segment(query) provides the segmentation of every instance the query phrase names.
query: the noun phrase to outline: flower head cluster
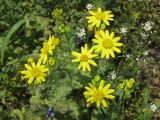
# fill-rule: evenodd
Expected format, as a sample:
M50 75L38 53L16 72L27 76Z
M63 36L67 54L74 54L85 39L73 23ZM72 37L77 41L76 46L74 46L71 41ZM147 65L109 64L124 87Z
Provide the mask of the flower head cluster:
M148 21L143 25L143 29L146 31L150 31L152 28L154 24L154 22Z
M55 49L55 48L59 43L59 39L53 36L50 36L48 41L45 41L43 44L43 46L40 51L41 51L40 55L39 56L38 62L36 63L33 58L28 58L28 64L26 64L24 65L26 70L22 70L21 73L21 74L25 76L21 77L24 79L28 79L28 84L32 84L30 83L34 82L34 84L39 84L43 82L45 82L45 77L47 76L47 72L50 70L46 67L45 66L46 62L48 61L49 64L52 65L55 63L55 60L52 59L48 57L48 56L53 54L53 49ZM47 59L49 58L49 60Z
M127 31L127 28L126 27L122 27L121 29L120 27L120 34L121 32L124 36Z
M43 45L42 49L40 50L41 52L40 56L39 54L40 59L43 63L44 65L48 59L48 56L53 54L53 51L55 48L59 43L59 39L55 37L50 35L49 40L44 42Z
M73 51L72 54L75 58L75 59L71 61L73 62L80 62L79 67L78 65L78 69L81 69L81 67L83 71L87 71L85 70L90 71L91 71L90 65L88 64L94 65L92 66L97 66L97 65L92 59L98 55L96 54L91 53L93 52L93 49L88 49L88 47L86 43L84 47L81 47L81 53L80 53Z
M119 84L119 88L121 88L125 90L132 89L133 86L135 82L136 81L132 78L131 77L128 81L128 79L123 82L124 83Z
M52 13L53 18L58 18L62 15L63 11L63 10L64 9L60 8L61 9L55 8Z
M84 38L85 38L86 32L84 28L81 29L76 33L79 38L83 37Z
M91 4L87 4L86 7L87 10L90 10L94 8L95 7Z
M111 100L115 98L115 96L111 94L114 93L115 90L114 89L110 89L111 84L106 84L104 87L105 82L106 81L102 80L99 82L99 86L98 87L90 83L89 82L89 86L86 86L85 89L84 95L87 100L88 103L91 104L96 102L96 105L99 109L101 105L101 104L105 107L109 106L108 105L108 102L107 104L106 99L111 99Z
M91 41L93 41L93 45L91 49L89 51L86 44L84 48L82 46L81 51L81 53L73 52L72 53L73 56L77 58L71 61L74 62L80 62L78 69L82 68L84 72L85 71L91 71L89 64L91 64L95 66L97 65L94 61L90 60L94 57L97 57L97 55L93 54L92 56L93 52L101 54L101 58L104 58L109 59L111 55L111 57L115 58L115 52L120 53L121 53L121 51L119 47L121 47L123 44L118 41L120 41L120 37L116 37L114 33L115 32L111 32L111 33L107 30L105 30L105 24L110 25L108 21L112 21L114 15L110 13L112 12L110 11L101 11L103 10L99 7L97 11L96 12L90 11L88 12L93 16L87 16L86 18L88 19L88 23L90 23L88 26L88 30L91 31L92 31L94 26L98 27L98 31L96 28L95 31L95 38ZM80 37L84 36L86 34L83 28L81 31L79 31L77 35Z
M91 26L101 27L100 26L102 22L103 24L103 21L106 25L110 25L109 21L113 21L113 19L114 15L110 13L112 12L110 11L101 11L103 10L99 7L96 12L92 11L90 11L88 12L92 15L90 16L85 17L88 19L88 23L92 25Z

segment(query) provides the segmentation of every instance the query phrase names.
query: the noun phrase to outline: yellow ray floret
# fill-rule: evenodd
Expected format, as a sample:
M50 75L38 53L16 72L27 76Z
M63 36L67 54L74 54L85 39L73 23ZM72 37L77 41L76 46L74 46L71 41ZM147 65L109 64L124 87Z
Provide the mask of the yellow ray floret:
M106 84L104 87L105 81L103 80L101 80L98 87L94 86L94 85L89 83L89 84L90 85L85 87L86 91L83 93L85 97L87 100L87 102L91 104L96 102L96 105L99 109L101 105L101 104L105 107L109 106L108 105L106 101L106 99L111 99L111 100L115 98L116 97L111 94L115 91L114 89L110 89L111 84Z
M26 64L24 65L26 69L27 70L21 71L21 74L23 74L25 79L28 79L28 84L31 84L34 80L34 84L40 84L41 82L45 82L46 72L47 72L50 70L43 65L41 65L41 61L37 61L39 62L36 64L33 62L30 64Z
M101 53L101 58L107 57L105 58L108 59L110 58L110 54L114 59L115 57L115 53L113 52L121 53L121 51L118 47L122 46L123 44L119 42L120 38L121 37L114 37L114 33L112 31L110 35L108 30L105 31L101 30L100 31L100 35L95 35L95 39L93 39L93 41L95 44L93 47L94 50L95 48L95 52Z
M41 50L41 54L39 55L40 59L43 63L44 64L45 64L48 58L49 53L51 56L53 53L53 49L55 48L55 44L53 44L54 38L55 37L50 36L48 41L44 42L43 45L42 49Z
M85 43L85 47L81 47L81 53L80 53L73 51L72 54L74 57L77 57L71 61L74 62L80 62L79 67L78 65L78 70L82 68L83 71L87 71L85 70L91 71L90 65L88 64L94 65L92 66L97 66L97 64L91 59L97 56L97 54L92 54L93 50L94 49L88 49L87 43L86 45Z
M109 21L113 21L113 19L114 15L110 13L112 12L110 11L104 11L104 13L100 7L99 7L96 12L92 11L90 11L88 12L92 15L90 16L85 17L88 19L88 23L92 26L94 26L99 27L103 21L106 25L110 25Z

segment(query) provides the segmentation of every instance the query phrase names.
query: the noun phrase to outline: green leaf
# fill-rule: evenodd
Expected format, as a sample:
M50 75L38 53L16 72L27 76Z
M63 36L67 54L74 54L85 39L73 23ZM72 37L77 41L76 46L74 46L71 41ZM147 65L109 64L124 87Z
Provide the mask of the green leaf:
M10 30L5 38L6 39L2 42L1 51L1 61L3 64L3 60L4 54L10 39L12 36L21 25L25 23L26 19L21 19L23 20L18 21Z

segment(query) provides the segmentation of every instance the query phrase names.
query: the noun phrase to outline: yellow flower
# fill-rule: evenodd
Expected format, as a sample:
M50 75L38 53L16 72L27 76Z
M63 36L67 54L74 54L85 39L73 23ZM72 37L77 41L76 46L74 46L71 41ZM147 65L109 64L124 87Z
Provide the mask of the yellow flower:
M93 39L93 42L98 45L93 46L93 49L95 49L95 52L101 52L101 58L107 57L105 58L108 59L110 58L110 54L114 59L115 56L114 51L118 53L121 53L121 50L118 48L116 48L123 45L123 44L118 42L120 39L120 37L114 37L114 33L112 31L110 35L108 30L105 31L101 30L100 31L100 35L95 35L95 38L97 39Z
M64 9L60 8L61 9L55 8L52 13L53 18L57 18L61 16L63 12L63 10Z
M94 76L94 80L97 81L101 80L100 79L100 77L101 76L98 75Z
M50 34L49 41L51 41L52 45L56 47L60 42L59 38L58 38L54 36L51 36Z
M108 99L113 99L116 97L110 94L112 93L116 90L112 89L110 89L111 84L108 84L104 86L104 82L105 84L104 80L101 80L98 88L97 88L92 84L89 83L89 87L85 87L86 91L83 93L85 97L86 98L88 103L92 104L92 103L96 102L97 107L100 108L101 104L105 107L109 106L108 105L105 99L107 98Z
M132 88L135 82L135 81L132 77L131 79L126 81L125 84L126 82L126 88L130 89L131 88Z
M123 89L125 85L125 83L120 83L118 86L118 88Z
M86 47L81 47L81 53L80 53L73 51L72 54L75 58L76 57L73 61L72 59L72 62L80 62L79 67L78 65L78 70L82 68L84 72L85 70L86 72L86 68L88 71L92 71L91 70L89 63L90 64L94 66L97 66L97 64L91 59L97 56L97 54L93 54L92 55L93 49L89 49L88 51L88 47L86 43L85 46Z
M45 82L46 73L44 73L50 70L43 65L41 65L41 61L37 61L39 62L37 64L36 65L33 61L30 66L30 64L26 64L24 65L26 69L27 70L21 71L21 75L22 74L26 75L22 78L27 78L28 80L28 84L31 84L34 80L34 84L40 84L41 82Z
M93 26L89 25L88 26L87 28L90 33L93 29Z
M110 13L112 12L110 11L105 11L103 12L101 8L98 8L96 12L90 11L88 12L93 16L87 16L86 18L88 19L88 23L92 25L90 26L95 26L96 24L96 27L99 27L101 23L102 22L103 22L107 25L110 25L109 20L112 21L113 21L113 19L114 15Z
M49 58L48 63L50 65L54 65L55 63L55 58Z
M29 63L35 62L34 61L34 59L30 57L27 59L28 64Z
M40 57L40 61L44 62L42 63L45 64L46 62L49 54L52 55L53 54L53 50L55 47L56 46L52 44L53 40L51 36L50 36L48 41L44 42L43 44L43 48L41 49L41 53L39 57Z

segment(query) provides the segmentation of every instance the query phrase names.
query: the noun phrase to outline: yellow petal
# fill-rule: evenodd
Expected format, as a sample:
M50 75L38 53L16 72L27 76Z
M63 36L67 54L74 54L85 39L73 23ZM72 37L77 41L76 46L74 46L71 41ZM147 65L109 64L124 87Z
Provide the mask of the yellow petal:
M90 11L88 12L92 15L94 15L96 14L92 11Z
M114 32L111 32L110 37L112 40L114 36Z
M88 71L89 71L90 73L91 69L88 63L86 65Z
M109 31L107 30L106 29L105 33L107 36L108 38L109 36Z
M101 21L99 19L96 24L96 27L99 27L101 23Z
M92 91L96 91L97 90L95 86L90 83L89 82L89 86L94 90Z
M94 97L91 97L87 99L87 103L88 102L94 101Z
M21 71L21 74L30 74L30 71L26 70L25 71Z
M82 62L82 70L85 71L86 71L87 66L86 62Z
M120 37L116 37L112 40L115 42L118 42L120 39Z
M112 49L118 53L121 53L121 50L119 48L113 47Z
M91 88L87 87L83 87L91 93L95 93L94 92Z
M100 108L100 101L96 101L97 108Z
M102 10L99 6L98 8L98 12L102 12Z
M104 80L101 80L99 86L99 90L102 90L105 82Z
M82 65L82 63L81 61L78 67L78 70L81 69Z
M105 95L105 98L112 99L114 99L116 97L112 95Z
M31 84L33 82L34 78L35 77L30 77L28 81L28 84Z
M103 20L105 24L109 26L111 24L107 21L109 20L104 19L106 20Z
M93 61L89 59L88 63L89 63L94 66L97 66L97 64Z
M116 90L112 89L110 89L105 92L103 93L107 95L108 94L110 94L114 92Z
M121 43L115 43L114 46L123 46L123 44Z
M101 102L104 107L108 107L107 102L103 99Z
M77 59L73 59L72 62L80 62L80 58L75 58Z
M104 93L110 88L111 84L108 84L102 89L103 93Z
M106 50L103 50L101 54L101 58L104 58L106 54Z
M32 70L32 66L31 68L28 64L25 64L25 68L29 70Z
M112 49L109 50L112 57L115 58L115 55Z
M72 55L76 57L80 57L82 55L79 53L74 51L73 50Z
M102 30L100 30L101 36L104 38L106 38L106 35L104 31Z

